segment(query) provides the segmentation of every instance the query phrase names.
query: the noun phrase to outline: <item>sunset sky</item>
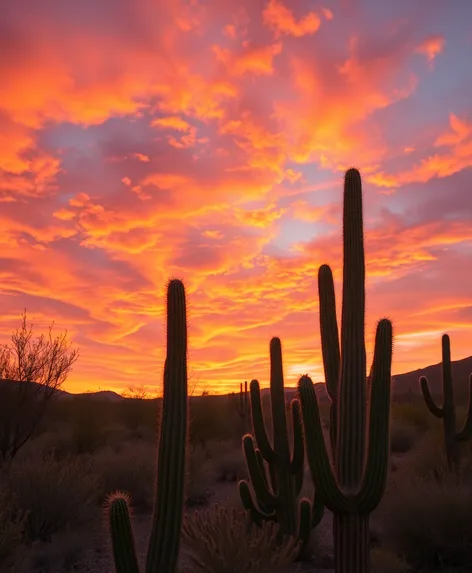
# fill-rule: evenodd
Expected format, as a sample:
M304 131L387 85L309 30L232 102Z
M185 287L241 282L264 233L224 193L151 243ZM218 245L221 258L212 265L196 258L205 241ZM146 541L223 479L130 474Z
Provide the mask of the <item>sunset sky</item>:
M344 169L356 165L363 176L367 268L366 333L369 364L375 321L387 315L395 326L394 374L439 362L441 333L450 333L454 360L472 355L472 2L465 0L395 0L224 0L31 0L2 3L0 19L0 241L0 342L8 342L25 307L38 335L54 320L58 332L66 328L81 355L64 388L72 392L146 385L151 391L161 385L165 345L165 288L168 277L182 278L187 286L189 314L189 368L198 393L238 390L240 381L257 378L267 386L270 337L282 338L286 384L293 387L302 373L323 381L318 318L317 269L328 262L334 271L338 304L341 300L342 250L342 182Z

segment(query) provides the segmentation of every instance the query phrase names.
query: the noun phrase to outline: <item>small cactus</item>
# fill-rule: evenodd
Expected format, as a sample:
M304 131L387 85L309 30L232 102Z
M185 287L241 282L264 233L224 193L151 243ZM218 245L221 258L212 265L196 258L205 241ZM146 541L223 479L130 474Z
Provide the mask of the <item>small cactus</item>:
M236 410L240 418L245 432L249 430L250 411L248 385L246 380L243 387L243 383L240 383L240 391L237 397L233 392L232 396L235 402L236 406Z
M259 384L257 380L253 380L250 385L251 402L253 426L258 449L255 448L253 436L247 434L243 439L243 447L251 480L257 500L258 508L252 498L249 485L246 481L241 481L239 485L241 498L244 506L250 513L255 523L260 525L263 521L274 521L279 524L281 534L297 537L301 541L300 552L304 550L308 542L311 530L322 520L324 506L319 496L315 495L313 505L306 499L298 500L303 485L304 473L304 447L299 400L293 400L291 406L293 425L293 453L291 457L287 423L281 344L280 338L273 338L270 343L270 389L273 431L273 447L270 443L265 425ZM267 464L269 473L267 477L264 459Z
M314 385L308 376L304 376L298 381L308 461L315 486L325 504L334 514L335 569L337 573L370 573L370 559L369 514L377 507L383 494L388 470L391 368L392 356L392 325L388 319L379 320L376 331L374 357L369 384L366 376L365 325L365 260L364 256L361 179L358 170L350 169L345 175L343 217L343 241L344 245L343 288L340 352L336 324L336 311L331 271L324 265L319 271L320 297L320 311L323 359L328 392L337 410L331 409L331 425L330 440L333 447L333 465L330 460L324 438ZM370 399L367 401L367 386L370 387Z
M441 407L435 403L430 391L427 378L422 375L419 380L422 392L425 402L430 412L436 417L443 420L444 442L449 470L459 472L460 470L460 442L468 440L472 437L472 373L469 377L469 400L467 416L463 428L458 432L456 428L456 417L452 377L451 351L450 346L450 337L445 333L442 337L442 371L443 393L443 406Z
M167 353L164 372L164 388L158 454L156 497L146 563L146 573L172 573L176 571L179 550L184 504L188 396L187 381L187 325L185 292L183 283L175 279L169 282L167 292ZM139 570L129 513L127 496L118 492L109 497L108 508L108 516L116 573L139 573Z

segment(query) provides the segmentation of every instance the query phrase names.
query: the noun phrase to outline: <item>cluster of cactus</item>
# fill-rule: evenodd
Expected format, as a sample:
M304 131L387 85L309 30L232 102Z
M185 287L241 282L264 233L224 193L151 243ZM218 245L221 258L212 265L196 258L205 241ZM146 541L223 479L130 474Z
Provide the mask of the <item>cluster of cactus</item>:
M330 437L333 451L332 463L324 440L321 419L313 383L307 375L298 381L308 462L315 487L325 504L335 515L333 525L336 573L368 573L370 569L370 550L369 517L381 500L385 487L388 470L389 448L390 392L393 333L391 322L386 319L379 320L376 331L374 355L371 371L369 406L367 409L367 392L365 334L365 260L364 251L361 178L357 170L351 169L345 174L343 216L343 243L344 249L341 342L339 346L334 290L331 271L327 266L321 267L319 272L322 351L328 391L332 400Z
M290 536L294 539L285 547L284 560L291 560L305 548L312 528L322 519L324 506L334 513L333 529L336 573L370 573L369 516L382 500L389 466L390 438L390 395L393 335L391 321L383 318L377 323L373 361L368 378L366 372L365 326L365 266L361 177L357 169L349 169L345 174L343 206L343 283L341 328L339 333L333 275L329 265L321 265L318 275L321 345L327 392L330 400L329 448L325 441L317 397L312 380L305 374L298 382L298 397L290 404L293 430L293 446L291 452L285 397L281 341L274 337L270 343L270 390L273 436L271 443L264 418L260 388L257 380L252 380L249 394L247 382L240 385L239 397L234 395L237 411L247 429L251 414L254 436L246 434L242 440L253 493L247 480L239 482L239 492L248 518L259 528L253 539ZM226 528L231 537L232 514L219 508L215 524L209 524L209 514L197 514L192 522L187 516L183 522L187 428L187 333L185 291L181 281L171 280L168 286L167 311L167 353L164 376L164 393L158 456L158 471L154 512L145 573L172 573L176 571L182 525L184 538L195 545L204 544L207 552L215 552L215 563L224 566L224 556L219 554L210 534L212 530ZM456 430L449 336L442 337L442 360L444 403L440 408L432 398L426 378L420 379L424 399L431 412L443 420L446 451L450 467L458 470L460 460L458 443L472 437L472 373L469 380L471 394L466 421L461 431ZM110 499L108 513L116 571L120 573L140 573L130 520L127 496L117 492ZM300 499L304 476L305 450L315 490L314 500Z
M443 394L443 407L438 406L433 399L430 391L427 378L424 376L420 377L420 385L425 402L430 412L436 417L443 420L444 441L448 466L450 471L460 472L460 443L471 439L472 435L472 373L469 377L469 399L468 410L465 422L461 430L457 432L456 425L456 415L452 377L451 351L450 346L450 337L445 333L442 337L442 372Z
M179 551L184 504L188 396L187 381L187 324L185 290L181 281L174 279L169 282L167 292L167 353L165 362L161 422L158 451L158 459L156 493L151 532L149 540L146 563L146 573L171 573L176 571ZM130 519L127 496L119 492L110 496L108 507L108 518L116 573L140 573Z
M259 525L266 521L274 521L279 524L281 534L295 536L300 542L300 552L303 552L308 542L311 530L322 520L324 506L319 496L315 493L313 504L307 499L298 500L302 489L304 477L304 445L299 401L294 399L291 404L293 435L293 452L291 456L287 421L281 343L279 338L273 338L270 342L270 389L273 435L273 446L271 445L265 423L259 384L257 380L251 380L250 388L252 419L255 438L258 448L255 447L253 436L248 434L243 437L243 446L249 473L256 498L257 504L253 500L248 483L244 480L239 483L240 495L244 506L250 513L254 522Z

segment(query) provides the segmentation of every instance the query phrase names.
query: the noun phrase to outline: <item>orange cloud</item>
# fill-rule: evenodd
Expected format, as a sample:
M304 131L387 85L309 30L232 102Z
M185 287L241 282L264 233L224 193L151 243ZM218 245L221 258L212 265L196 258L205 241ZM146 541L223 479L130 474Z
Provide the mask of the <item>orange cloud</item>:
M449 115L450 130L438 136L434 142L434 148L441 150L426 157L410 169L396 174L388 175L383 172L379 172L369 176L369 180L377 185L386 187L402 185L417 182L425 183L435 177L445 178L472 166L472 122L460 119L454 114Z
M224 63L228 68L230 74L236 76L241 76L247 73L266 75L270 75L274 72L273 61L275 56L282 52L282 43L277 43L272 45L260 47L255 47L247 46L242 54L233 55L229 49L224 49L216 45L212 48L218 60Z
M294 16L292 11L288 8L279 0L269 0L263 12L264 23L269 27L275 31L276 35L290 35L296 37L300 37L317 32L321 24L321 18L314 12L310 12L297 21ZM329 11L324 13L329 17L331 14Z
M445 37L438 35L434 35L428 37L419 44L416 49L416 52L426 57L427 61L432 64L436 57L443 52L445 44Z

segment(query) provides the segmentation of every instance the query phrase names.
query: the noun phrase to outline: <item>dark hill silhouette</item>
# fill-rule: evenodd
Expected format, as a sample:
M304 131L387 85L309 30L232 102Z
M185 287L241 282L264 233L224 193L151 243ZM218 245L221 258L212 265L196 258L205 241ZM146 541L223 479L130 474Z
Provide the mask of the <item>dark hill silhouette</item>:
M419 383L420 376L426 376L428 380L431 391L434 396L442 396L442 370L441 363L437 363L426 367L409 372L393 376L392 390L394 398L403 398L409 395L421 395ZM469 374L472 373L472 355L466 358L452 362L452 368L454 389L457 396L464 396L469 394L468 384ZM321 400L327 399L327 395L324 383L316 383L315 388L318 396ZM287 388L286 393L290 398L294 397L297 388ZM261 393L266 393L270 389L264 389Z
M442 395L442 373L441 362L440 363L399 375L393 376L393 386L395 395L403 395L411 393L420 393L419 380L419 376L426 376L428 380L431 391L434 395ZM459 396L468 393L468 382L469 376L472 372L472 355L466 358L452 362L452 369L454 389L455 393Z
M419 376L427 376L432 394L436 396L442 396L441 362L417 370L393 376L393 396L400 399L409 396L420 395ZM472 371L472 356L452 362L454 389L457 396L464 396L468 394L468 381L469 375ZM97 399L115 402L128 399L113 391L101 391L73 394L64 390L55 390L56 399L65 400L79 397L92 400ZM320 400L327 400L327 395L324 383L315 383L316 392ZM287 387L286 393L288 400L296 395L296 388ZM10 380L0 380L0 384L10 384L17 382ZM269 388L262 389L263 396L269 392ZM219 396L208 396L207 398L215 399ZM194 400L204 398L195 395ZM32 381L27 384L36 385Z

